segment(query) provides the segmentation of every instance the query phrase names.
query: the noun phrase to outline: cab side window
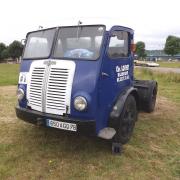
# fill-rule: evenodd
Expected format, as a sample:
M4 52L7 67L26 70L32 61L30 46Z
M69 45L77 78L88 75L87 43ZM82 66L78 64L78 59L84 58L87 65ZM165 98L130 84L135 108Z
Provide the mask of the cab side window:
M109 47L108 49L108 53L109 57L113 59L127 57L128 55L128 33L123 31L114 31L110 39Z

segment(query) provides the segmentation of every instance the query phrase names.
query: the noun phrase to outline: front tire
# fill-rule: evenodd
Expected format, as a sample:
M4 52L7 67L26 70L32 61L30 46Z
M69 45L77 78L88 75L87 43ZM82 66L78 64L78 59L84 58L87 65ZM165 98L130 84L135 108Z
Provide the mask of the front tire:
M137 120L137 117L138 113L137 108L136 101L133 95L129 95L126 100L121 114L119 118L119 127L117 129L116 136L115 134L114 140L115 142L123 144L127 143L130 139L132 135L136 120Z

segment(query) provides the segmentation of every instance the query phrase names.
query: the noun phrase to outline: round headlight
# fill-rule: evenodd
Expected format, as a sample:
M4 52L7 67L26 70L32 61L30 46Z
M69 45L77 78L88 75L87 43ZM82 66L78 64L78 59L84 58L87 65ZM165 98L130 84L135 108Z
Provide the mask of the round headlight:
M20 88L17 90L17 98L19 101L23 99L25 94L24 95L24 90Z
M87 107L87 102L85 98L81 96L79 96L75 98L74 102L74 106L76 110L81 111L85 110Z

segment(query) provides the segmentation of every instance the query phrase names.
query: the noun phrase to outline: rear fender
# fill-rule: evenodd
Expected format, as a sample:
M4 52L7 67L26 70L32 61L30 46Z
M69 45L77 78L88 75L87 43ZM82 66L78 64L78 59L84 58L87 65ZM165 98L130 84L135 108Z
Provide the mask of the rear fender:
M134 86L137 90L139 99L139 110L142 110L148 112L147 109L147 105L151 100L154 88L155 90L156 88L156 95L158 90L158 85L157 81L151 80L135 80L134 82Z

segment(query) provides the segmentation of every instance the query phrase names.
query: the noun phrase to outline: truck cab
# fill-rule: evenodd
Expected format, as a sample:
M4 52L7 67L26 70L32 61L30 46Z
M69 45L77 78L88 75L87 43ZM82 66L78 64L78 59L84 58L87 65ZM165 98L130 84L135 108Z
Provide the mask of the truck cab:
M109 29L103 24L89 25L67 26L58 27L31 32L27 34L22 63L21 62L20 70L17 94L18 98L18 104L16 108L17 117L23 120L31 123L73 132L97 136L106 139L111 139L116 143L125 143L130 139L137 117L138 111L146 104L150 111L154 111L157 89L157 83L148 81L138 81L134 79L133 70L134 72L133 53L134 31L129 28L121 26L113 26Z

